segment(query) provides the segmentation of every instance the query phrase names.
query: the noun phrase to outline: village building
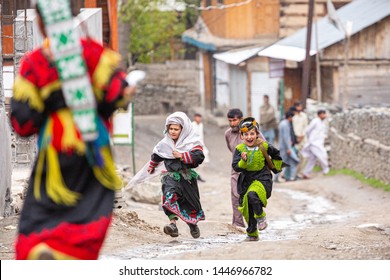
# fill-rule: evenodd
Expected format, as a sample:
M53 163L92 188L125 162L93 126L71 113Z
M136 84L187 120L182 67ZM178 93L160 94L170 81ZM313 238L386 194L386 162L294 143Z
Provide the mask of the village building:
M200 93L204 98L205 107L213 111L225 111L227 107L240 107L244 113L258 117L262 95L268 94L272 105L277 108L281 114L295 101L302 100L301 92L303 60L297 61L284 58L269 56L263 50L275 44L282 38L287 39L299 32L300 38L296 39L305 51L306 35L306 28L308 21L309 5L310 1L282 0L280 1L202 1L203 7L208 7L201 11L201 16L194 28L186 31L182 37L185 42L195 45L199 51L199 67L201 72ZM328 10L328 0L318 0L314 2L313 30L311 43L315 47L316 33L326 37L327 29L314 33L315 22L327 22ZM331 1L336 10L348 4L352 1ZM311 82L311 94L307 97L318 98L315 83ZM317 67L314 63L311 73L311 79L316 81L315 71ZM322 84L328 84L328 78L325 72L322 79ZM285 55L294 55L291 51L281 52ZM329 96L329 89L324 89L324 96ZM321 71L326 72L329 68L322 67ZM209 4L219 7L215 9L210 8ZM321 98L322 101L329 101L328 97ZM322 61L325 67L327 58ZM341 42L342 38L332 43ZM311 62L315 63L314 55ZM339 56L344 54L343 50Z
M337 10L334 14L330 14L312 25L312 38L310 48L310 60L311 78L309 82L309 97L322 102L337 104L344 108L353 107L360 107L368 105L375 106L390 106L390 47L388 39L390 35L390 2L385 0L372 1L356 0ZM283 39L260 51L257 55L285 61L284 76L284 103L287 109L296 100L302 100L306 97L302 95L302 76L305 58L307 28L302 28L295 33Z

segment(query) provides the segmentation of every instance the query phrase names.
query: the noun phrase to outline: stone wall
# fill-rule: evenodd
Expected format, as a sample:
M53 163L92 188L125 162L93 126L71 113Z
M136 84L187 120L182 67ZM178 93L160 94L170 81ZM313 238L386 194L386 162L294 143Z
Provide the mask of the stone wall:
M139 89L134 101L135 115L150 115L170 113L176 111L182 111L188 113L192 107L196 107L200 105L199 81L199 73L196 62L191 60L167 62L163 64L141 65L136 65L136 68L146 72L146 79L139 85Z
M368 177L378 179L386 183L390 184L390 108L367 108L365 109L357 109L340 113L334 115L332 120L329 134L331 146L330 156L332 167L337 169L348 168L363 174Z

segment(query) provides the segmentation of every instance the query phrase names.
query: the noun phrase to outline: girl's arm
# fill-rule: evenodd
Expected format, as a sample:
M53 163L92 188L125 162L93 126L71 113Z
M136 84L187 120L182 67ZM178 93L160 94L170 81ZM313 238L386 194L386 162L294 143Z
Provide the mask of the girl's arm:
M242 154L239 150L235 149L235 151L233 155L233 159L232 164L233 169L237 172L241 172L245 170L246 170L247 166L247 162L243 160Z
M156 154L154 152L151 156L151 161L150 159L148 170L147 170L150 174L154 172L154 170L157 166L159 163L163 161L163 158L162 158Z
M45 108L44 103L40 95L38 87L36 85L37 82L34 73L31 61L27 57L22 60L19 72L15 80L13 91L13 96L11 100L11 123L16 133L21 136L24 137L30 136L38 132L40 127L43 123L45 118Z
M280 154L280 151L276 148L270 144L269 144L267 152L268 154L271 158L276 170L272 170L275 172L273 173L277 173L281 171L283 162L282 163L282 158Z
M135 94L136 88L129 85L126 79L126 72L120 68L120 55L114 51L105 47L92 39L88 38L89 39L82 40L83 52L88 69L91 76L91 80L96 98L98 112L104 119L108 120L116 109L122 108L127 109L129 102L131 102Z
M181 159L184 164L189 165L189 167L195 168L199 166L204 160L205 157L203 152L203 148L200 146L195 146L191 151L187 152L181 153Z

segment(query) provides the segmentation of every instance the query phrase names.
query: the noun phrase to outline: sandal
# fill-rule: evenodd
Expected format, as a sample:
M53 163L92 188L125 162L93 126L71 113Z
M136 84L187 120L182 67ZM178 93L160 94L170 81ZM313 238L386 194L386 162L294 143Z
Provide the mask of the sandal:
M250 242L255 241L259 241L259 237L257 236L247 236L245 240L243 241Z

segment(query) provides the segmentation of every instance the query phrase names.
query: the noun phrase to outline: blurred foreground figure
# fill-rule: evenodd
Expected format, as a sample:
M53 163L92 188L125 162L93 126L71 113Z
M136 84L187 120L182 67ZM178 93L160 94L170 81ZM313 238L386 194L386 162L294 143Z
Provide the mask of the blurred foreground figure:
M115 190L121 189L122 184L116 172L109 144L109 119L114 111L119 108L126 108L135 93L135 87L129 87L125 79L126 73L118 69L119 55L89 38L81 39L73 27L73 19L69 0L37 0L37 6L39 27L46 40L42 46L25 55L15 81L13 97L11 104L11 120L14 130L21 136L27 137L37 133L39 137L38 144L38 156L34 165L20 219L16 244L16 259L97 259L112 217Z

